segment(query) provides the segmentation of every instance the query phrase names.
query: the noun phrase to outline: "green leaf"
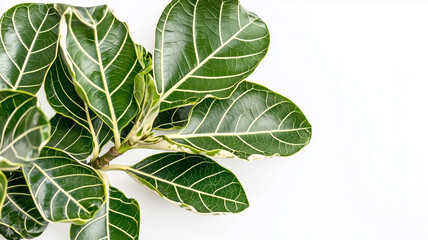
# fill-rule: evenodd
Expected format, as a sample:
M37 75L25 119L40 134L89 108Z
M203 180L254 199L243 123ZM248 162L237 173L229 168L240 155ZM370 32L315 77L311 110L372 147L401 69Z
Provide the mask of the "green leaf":
M3 172L0 171L0 217L1 217L3 205L5 200L6 194L7 185L7 181L6 177Z
M142 138L146 137L151 134L153 122L158 115L160 103L159 100L160 97L156 90L154 79L152 77L149 73L141 73L136 76L135 81L135 85L136 89L135 94L137 100L141 98L141 102L139 112L137 116L133 122L133 127L130 132L128 136L131 143L132 144L136 142Z
M124 240L128 239L133 240L139 238L140 222L140 209L138 203L135 199L128 199L122 192L115 188L110 186L109 195L105 205L100 209L91 221L83 225L72 225L70 231L70 239L75 240L100 239L113 240L119 239Z
M63 151L68 154L75 159L80 161L85 160L90 156L93 150L93 142L91 134L88 130L74 121L70 119L59 114L56 114L50 121L51 127L51 136L49 142L45 145L53 148L58 149Z
M153 155L147 158L133 166L125 169L127 173L137 181L145 185L173 203L192 211L211 214L220 213L236 213L242 211L247 208L249 204L243 188L234 174L206 156L184 153L172 152Z
M122 130L121 135L122 142L129 142L132 144L143 138L144 139L151 135L152 126L154 120L158 114L160 105L159 101L160 97L156 89L155 82L153 78L151 54L146 49L140 45L136 45L137 52L137 56L142 67L143 67L143 71L136 75L134 82L134 96L137 102L139 111L136 117L131 122L131 123Z
M0 90L0 166L19 166L33 160L37 157L42 146L48 140L50 127L48 119L37 105L37 98L30 94L20 91L4 90Z
M6 199L2 209L3 213L0 222L0 232L5 238L10 239L34 238L40 235L46 228L48 224L40 214L31 196L29 189L22 172L22 171L7 172L8 184Z
M120 145L120 132L134 117L138 111L138 105L135 100L133 95L134 89L134 78L142 69L136 54L136 50L134 43L130 37L127 25L117 20L110 9L106 5L89 8L72 7L67 10L64 16L67 24L67 30L64 34L64 39L61 40L61 45L66 54L67 61L70 66L74 76L74 81L78 93L95 113L113 130L114 134L115 145L118 149Z
M181 128L185 126L188 120L189 116L189 114L194 105L186 105L186 106L160 111L159 114L153 123L153 128L159 130L169 130L174 129Z
M153 75L152 68L153 70L152 56L153 55L149 52L142 46L138 44L135 44L137 55L138 61L139 59L140 64L146 73L151 73L149 74Z
M244 81L236 90L230 98L222 100L216 99L206 99L194 107L187 125L180 133L165 137L180 145L192 148L199 152L211 154L218 153L221 149L220 158L231 154L222 154L228 152L239 158L250 159L260 156L288 156L297 152L309 143L311 136L311 125L298 107L288 99L260 85Z
M256 15L247 11L240 5L238 0L219 1L215 0L192 0L186 1L174 0L165 9L158 23L155 38L154 71L158 92L162 93L162 103L161 110L194 103L207 96L226 98L232 93L238 83L243 80L251 74L265 55L269 45L269 34L266 24Z
M113 133L107 125L90 109L86 105L77 93L67 66L64 62L63 54L59 53L57 58L47 74L45 85L45 91L49 103L55 111L71 119L72 119L85 128L91 133L93 142L94 156L98 156L99 153L104 145L112 139Z
M82 224L88 221L92 218L105 202L105 189L103 180L99 174L94 169L75 160L63 152L53 149L45 147L42 152L38 160L33 162L31 166L24 166L24 173L30 188L31 193L35 201L37 206L44 218L52 222L69 222L77 224Z
M5 12L0 20L1 31L0 36L0 63L0 89L9 89L26 91L33 94L37 93L43 82L47 71L55 58L57 50L58 36L58 28L60 18L55 9L43 4L28 3L17 5Z

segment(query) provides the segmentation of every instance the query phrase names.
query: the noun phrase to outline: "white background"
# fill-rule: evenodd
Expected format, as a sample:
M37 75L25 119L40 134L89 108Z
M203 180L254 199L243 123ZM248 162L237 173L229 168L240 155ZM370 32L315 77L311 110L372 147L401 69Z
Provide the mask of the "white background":
M242 239L249 240L271 239L276 240L317 240L428 239L428 15L428 1L404 0L359 0L338 1L278 0L241 0L244 7L257 13L270 27L271 45L267 56L248 80L260 83L293 100L303 111L313 126L313 135L311 144L292 157L267 159L249 163L237 160L218 160L221 164L234 171L245 188L251 204L249 209L237 215L213 216L200 216L173 206L134 182L123 173L109 173L112 184L139 201L142 212L141 239L150 240ZM169 0L109 1L75 1L66 2L84 6L109 3L120 19L129 23L134 40L153 50L153 35L157 20ZM39 239L67 239L69 224L51 224ZM127 153L114 161L130 164L143 159L154 151L142 150ZM5 11L20 1L0 0L0 12ZM50 108L43 101L45 109Z

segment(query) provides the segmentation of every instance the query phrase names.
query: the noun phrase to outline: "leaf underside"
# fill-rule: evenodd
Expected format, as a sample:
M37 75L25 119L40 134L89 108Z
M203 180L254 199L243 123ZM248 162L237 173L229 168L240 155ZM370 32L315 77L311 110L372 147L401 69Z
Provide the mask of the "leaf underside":
M185 153L173 152L167 152L150 156L130 168L126 169L127 173L137 181L145 185L155 191L166 199L182 207L195 212L211 214L230 213L236 213L242 211L247 208L249 204L243 188L234 174L206 156Z

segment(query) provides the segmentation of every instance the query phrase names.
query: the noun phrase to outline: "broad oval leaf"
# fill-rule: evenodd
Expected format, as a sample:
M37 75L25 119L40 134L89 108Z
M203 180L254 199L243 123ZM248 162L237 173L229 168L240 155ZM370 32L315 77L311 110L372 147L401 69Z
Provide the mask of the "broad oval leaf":
M29 189L22 172L22 171L7 172L8 186L5 204L2 209L3 213L0 219L0 232L5 238L10 239L34 238L42 234L48 225L39 212L31 196Z
M26 91L34 94L37 93L43 82L47 71L55 58L58 44L58 27L60 18L55 9L44 4L29 3L17 5L5 12L0 20L0 26L1 30L0 37L0 72L0 89L9 89Z
M0 159L1 165L21 165L33 160L37 157L42 146L48 140L50 127L48 118L37 105L37 98L34 96L25 92L9 90L0 90Z
M78 240L99 239L114 240L118 239L123 240L136 240L139 238L140 222L140 209L138 203L135 199L129 199L120 191L110 185L109 195L106 201L106 203L97 213L92 220L83 225L72 225L70 231L70 238L73 240Z
M51 136L49 141L46 146L57 149L61 150L69 155L75 159L81 161L87 159L91 154L93 150L93 142L91 134L88 130L74 121L70 119L59 114L53 116L50 121L51 127Z
M41 153L39 159L33 162L31 166L24 166L24 173L30 188L31 193L39 210L44 218L52 222L69 222L77 224L82 224L88 221L92 218L105 202L105 189L103 180L99 174L94 169L75 160L63 152L53 149L45 147Z
M166 199L178 205L194 212L212 214L241 212L249 206L247 198L243 188L234 174L206 156L176 152L169 152L153 155L147 158L133 166L125 169L127 173L137 181L145 185L155 191Z
M142 69L136 54L136 50L134 43L130 37L127 25L117 20L109 8L106 5L89 8L71 7L66 11L65 16L67 27L61 45L66 54L67 61L71 67L74 77L74 81L79 94L94 112L113 130L116 148L120 143L120 132L134 117L139 109L133 95L134 89L134 78Z
M189 116L189 114L194 105L186 105L186 106L160 111L159 114L153 123L153 128L157 130L168 130L181 128L185 126L188 120Z
M236 85L252 73L267 52L269 44L269 33L266 25L259 17L243 8L237 0L226 0L222 1L214 0L173 0L165 9L158 23L155 37L154 72L158 90L162 95L162 102L161 110L197 102L206 96L227 97L232 93Z
M59 53L54 63L48 72L45 83L45 90L48 102L55 111L75 121L91 133L93 142L94 154L97 156L105 144L110 141L113 136L113 134L109 127L90 109L87 106L79 96L76 91L68 68L63 58L63 54Z
M1 216L2 210L4 201L5 201L7 186L7 181L6 177L2 171L0 171L0 218Z
M211 154L217 153L221 150L231 153L238 158L251 159L257 156L288 156L297 152L309 143L311 136L311 125L298 107L288 99L260 85L243 81L229 99L206 99L194 107L187 125L180 133L166 136L166 138L180 145L192 148L199 152L203 152Z

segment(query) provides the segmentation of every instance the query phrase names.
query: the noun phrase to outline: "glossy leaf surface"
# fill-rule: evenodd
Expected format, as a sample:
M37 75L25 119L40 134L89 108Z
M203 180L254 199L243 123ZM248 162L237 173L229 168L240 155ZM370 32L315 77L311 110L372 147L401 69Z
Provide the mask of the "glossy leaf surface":
M92 220L83 225L72 225L70 231L70 239L75 240L99 239L114 240L118 239L123 240L137 240L139 236L140 224L140 211L138 203L136 200L127 198L122 192L115 188L110 186L109 195L105 205L99 210Z
M45 91L49 103L55 111L75 121L82 126L88 131L90 132L94 141L94 149L97 155L101 148L112 138L113 133L107 125L90 109L87 106L79 96L76 91L72 79L71 75L63 58L63 54L59 53L57 58L47 74L45 85Z
M35 94L41 86L45 78L46 72L56 56L58 39L58 29L60 17L54 9L44 4L28 3L17 5L5 12L0 20L0 26L1 30L0 37L0 89L9 89L26 91Z
M10 239L34 238L40 235L46 228L48 224L43 218L39 212L32 198L27 184L23 175L22 171L15 171L13 172L7 172L8 186L6 198L2 211L3 211L2 216L0 219L0 232L5 238Z
M206 156L185 153L173 152L168 152L154 155L147 158L133 166L126 169L127 173L137 181L145 185L149 188L155 191L168 200L180 206L195 212L211 214L220 213L234 213L242 211L249 206L244 190L235 175Z
M127 25L117 20L108 7L104 5L90 8L73 7L69 8L65 15L67 30L61 43L62 48L66 53L66 58L72 70L75 77L74 81L79 94L89 106L113 131L116 147L120 142L120 132L134 117L139 109L133 95L134 89L134 78L139 73L142 68L137 57L134 43L130 37Z
M91 134L88 130L74 121L70 119L59 114L57 114L50 120L51 128L51 136L49 142L45 145L53 148L58 149L63 151L71 156L75 159L80 161L84 160L90 156L92 152L93 148L93 142Z
M311 136L311 125L298 107L288 99L260 85L244 81L228 100L206 99L194 107L188 125L178 134L166 136L175 142L206 153L215 153L221 150L231 153L237 157L245 159L258 155L265 156L288 156L297 152L309 143Z
M193 105L186 105L186 106L170 109L159 112L159 114L153 123L153 128L159 130L168 130L172 129L181 128L185 126L188 120L190 111L193 107Z
M21 165L33 160L37 157L42 145L48 140L50 127L48 118L45 115L37 105L37 98L30 94L24 92L8 90L0 90L0 161L5 164L14 165L14 164Z
M155 39L154 66L154 72L158 90L162 95L163 104L161 110L196 102L208 95L225 98L229 96L237 84L251 74L265 55L269 45L269 33L266 25L258 16L244 9L237 0L220 1L216 0L174 0L166 7L157 25Z
M78 224L82 224L90 220L105 202L105 190L103 180L95 170L88 166L84 165L62 152L54 149L44 148L38 160L33 162L31 166L24 167L24 173L31 190L31 192L41 213L45 219L54 222L69 222Z

